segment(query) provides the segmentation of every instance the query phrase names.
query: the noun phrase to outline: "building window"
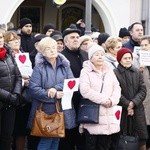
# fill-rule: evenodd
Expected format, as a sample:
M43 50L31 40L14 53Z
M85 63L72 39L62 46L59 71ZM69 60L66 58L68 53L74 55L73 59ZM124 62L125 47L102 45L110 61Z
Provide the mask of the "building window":
M34 33L39 33L40 32L41 20L41 16L42 16L41 12L42 14L41 7L30 7L26 6L28 7L20 7L20 18L19 16L20 19L19 20L26 17L31 19L33 24L32 25L33 29L32 29Z
M69 27L70 24L75 23L80 19L84 19L83 14L83 10L79 8L75 7L67 7L63 9L62 12L62 30L67 29L65 28Z

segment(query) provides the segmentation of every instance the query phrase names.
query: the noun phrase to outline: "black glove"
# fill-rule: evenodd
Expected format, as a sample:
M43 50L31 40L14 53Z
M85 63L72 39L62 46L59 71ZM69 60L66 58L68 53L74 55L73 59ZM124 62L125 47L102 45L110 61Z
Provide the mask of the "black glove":
M10 97L9 101L11 105L18 106L20 104L19 99L17 94L11 94Z

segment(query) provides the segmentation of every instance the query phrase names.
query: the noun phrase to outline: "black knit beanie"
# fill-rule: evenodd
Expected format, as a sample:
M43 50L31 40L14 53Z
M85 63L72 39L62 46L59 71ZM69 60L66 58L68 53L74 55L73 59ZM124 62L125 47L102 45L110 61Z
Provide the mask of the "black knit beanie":
M32 22L31 19L27 18L22 18L19 23L20 23L19 28L21 29L27 24L31 24L32 26Z
M55 31L55 28L53 24L49 23L50 24L45 25L43 29L43 34L47 34L45 33L50 29L54 29Z

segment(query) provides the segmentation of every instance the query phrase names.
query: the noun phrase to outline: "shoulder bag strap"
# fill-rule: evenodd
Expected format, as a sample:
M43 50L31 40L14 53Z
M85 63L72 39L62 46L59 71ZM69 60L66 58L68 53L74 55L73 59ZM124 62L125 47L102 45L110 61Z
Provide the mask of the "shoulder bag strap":
M102 93L103 88L104 84L104 80L106 73L104 73L102 77L102 83L100 93Z
M57 99L55 104L57 113L59 113L61 109L60 110L60 105ZM43 102L42 101L38 109L38 110L42 110L43 106Z

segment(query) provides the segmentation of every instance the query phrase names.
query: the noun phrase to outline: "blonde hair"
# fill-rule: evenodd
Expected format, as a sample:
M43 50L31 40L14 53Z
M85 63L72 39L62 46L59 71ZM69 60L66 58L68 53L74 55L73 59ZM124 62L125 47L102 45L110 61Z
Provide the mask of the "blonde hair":
M19 39L20 38L17 34L16 32L12 31L6 31L4 35L4 41L7 43L12 40L12 36L13 38L14 39Z
M106 41L105 43L106 47L106 49L108 52L111 47L112 49L115 48L118 42L122 42L122 39L119 37L110 36Z
M56 46L57 46L57 42L53 39L50 37L46 37L42 39L38 42L38 43L36 47L36 48L39 52L43 54L43 50L44 51L46 47L51 47L55 45Z

